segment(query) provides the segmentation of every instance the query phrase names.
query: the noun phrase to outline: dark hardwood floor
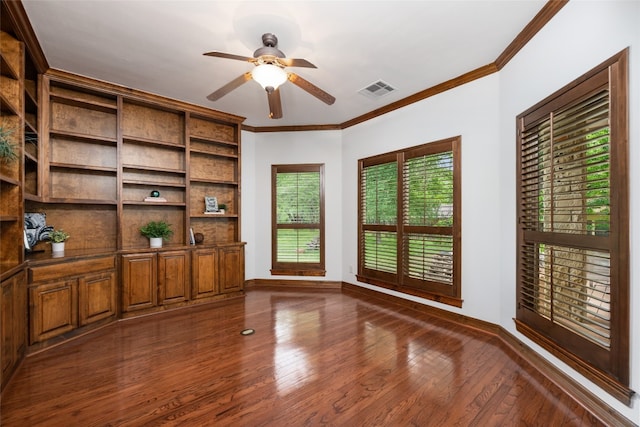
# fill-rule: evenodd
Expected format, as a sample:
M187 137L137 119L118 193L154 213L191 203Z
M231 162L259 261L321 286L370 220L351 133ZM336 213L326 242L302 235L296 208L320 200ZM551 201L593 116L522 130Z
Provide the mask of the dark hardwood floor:
M91 335L27 358L2 396L2 426L145 426L168 425L199 426L569 426L602 425L598 420L493 336L383 301L372 301L357 293L337 290L329 291L251 289L246 298L119 322ZM254 335L244 336L239 333L246 328L256 329Z

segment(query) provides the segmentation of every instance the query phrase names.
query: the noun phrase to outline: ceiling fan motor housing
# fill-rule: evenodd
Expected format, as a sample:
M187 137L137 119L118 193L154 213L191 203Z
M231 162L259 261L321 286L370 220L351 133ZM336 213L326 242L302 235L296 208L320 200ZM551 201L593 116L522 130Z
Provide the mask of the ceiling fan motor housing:
M271 33L265 33L262 37L263 44L264 46L257 49L253 54L254 58L258 58L264 55L273 56L279 58L285 58L285 54L283 52L276 48L278 41L277 37Z

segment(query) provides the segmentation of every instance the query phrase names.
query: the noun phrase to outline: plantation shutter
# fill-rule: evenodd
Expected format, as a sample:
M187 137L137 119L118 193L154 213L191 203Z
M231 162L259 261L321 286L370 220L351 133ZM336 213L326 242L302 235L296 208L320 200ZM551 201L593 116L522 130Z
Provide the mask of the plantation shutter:
M379 158L367 164L361 165L360 182L360 216L362 229L360 262L363 267L371 276L393 281L397 272L397 208L398 194L397 190L398 174L398 167L396 155Z
M454 190L453 168L453 150L439 151L446 147L427 146L419 150L414 150L406 154L403 167L403 284L413 287L431 289L450 294L453 283L454 260L453 256Z
M321 165L275 165L274 178L275 183L274 208L275 223L274 230L273 268L294 269L325 268L320 264L324 262L323 252L321 248L323 223L322 206L323 199Z
M460 171L459 149L461 137L447 139L359 160L359 253L358 280L461 307L460 270L460 193L459 189Z
M608 69L605 69L519 117L518 254L518 294L517 321L524 326L520 330L550 349L562 348L561 353L590 370L594 368L620 381L628 381L628 373L621 362L627 357L623 355L625 327L627 282L626 240L626 189L624 167L626 152L624 139L615 140L616 132L612 126L612 97ZM616 382L616 393L624 393Z

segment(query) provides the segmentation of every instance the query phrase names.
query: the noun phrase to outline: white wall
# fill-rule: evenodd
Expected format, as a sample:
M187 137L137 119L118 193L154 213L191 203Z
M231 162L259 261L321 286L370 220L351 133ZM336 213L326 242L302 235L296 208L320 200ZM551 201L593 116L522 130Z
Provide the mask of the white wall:
M256 206L256 195L255 170L256 166L255 145L255 133L242 131L241 136L241 240L247 243L245 247L245 279L256 279L255 255L256 251L256 222L255 218Z
M242 183L243 239L247 240L247 278L270 278L270 164L325 163L327 198L327 280L342 280L501 325L636 424L640 424L640 410L637 396L627 408L515 330L515 271L516 236L515 165L516 145L515 116L626 47L630 45L630 132L631 302L631 387L640 393L640 263L635 262L640 254L640 61L640 1L591 1L573 0L566 5L538 35L500 72L342 131L318 132L243 134ZM457 135L462 135L462 287L463 307L459 309L357 282L354 274L357 269L357 159Z
M309 131L311 132L256 133L249 137L243 133L242 148L242 219L243 239L246 238L247 244L245 255L247 266L245 273L247 279L261 278L270 279L291 279L300 280L301 277L271 276L271 164L325 163L325 220L326 240L325 261L326 277L305 277L306 280L342 281L342 192L341 131ZM247 151L251 152L253 158L244 157ZM246 233L247 223L251 223Z
M515 316L515 291L516 243L515 229L516 225L515 178L514 160L516 152L515 139L515 116L630 45L629 91L630 99L629 180L630 184L631 314L631 388L640 393L640 270L640 265L637 261L640 251L640 149L639 119L640 53L640 1L583 1L575 0L568 3L542 30L500 73L500 161L497 166L500 170L501 251L500 255L502 262L500 286L502 294L500 324L516 336L598 395L610 405L636 423L640 424L640 411L637 394L630 409L612 398L539 347L515 331L515 325L511 319Z
M344 281L356 284L355 276L347 271L350 265L357 271L357 162L360 158L461 135L462 177L462 296L464 302L461 310L445 307L470 316L495 323L499 323L499 273L500 269L499 244L496 234L500 227L499 200L498 195L499 177L496 157L499 149L498 118L499 107L497 95L499 88L498 74L494 74L367 122L344 130L343 135L343 173L345 184L343 191L343 225L346 234L343 243L344 262L346 267ZM417 297L405 297L429 305L440 305ZM360 285L380 290L370 285ZM395 295L393 291L381 290Z

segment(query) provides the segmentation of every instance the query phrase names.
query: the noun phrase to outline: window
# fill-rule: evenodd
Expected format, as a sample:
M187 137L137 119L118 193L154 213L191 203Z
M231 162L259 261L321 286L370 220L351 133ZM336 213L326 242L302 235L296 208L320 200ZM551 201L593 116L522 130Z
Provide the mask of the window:
M627 105L626 72L627 53L623 52L517 117L519 135L518 148L518 257L517 326L519 330L623 401L630 403L628 342L629 324L627 154Z
M358 280L461 307L460 270L460 170L459 155L460 137L448 139L359 160L359 255Z
M324 240L324 165L318 164L307 164L303 165L272 165L272 266L271 273L275 275L325 276Z

